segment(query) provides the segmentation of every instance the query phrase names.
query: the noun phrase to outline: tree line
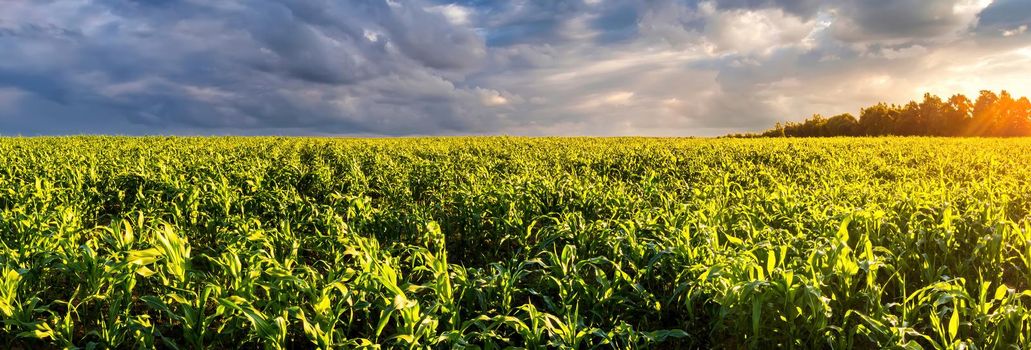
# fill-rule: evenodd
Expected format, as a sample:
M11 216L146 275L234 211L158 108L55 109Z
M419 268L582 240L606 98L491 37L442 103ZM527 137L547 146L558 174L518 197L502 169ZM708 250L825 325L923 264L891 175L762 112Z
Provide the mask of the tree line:
M818 137L841 136L964 136L1001 137L1031 136L1031 101L1026 97L1015 98L1004 89L998 94L984 89L974 101L961 94L957 94L945 100L928 92L920 102L914 101L901 105L881 103L860 110L859 119L848 113L827 118L817 114L801 122L777 123L774 128L758 134L732 135L739 137Z

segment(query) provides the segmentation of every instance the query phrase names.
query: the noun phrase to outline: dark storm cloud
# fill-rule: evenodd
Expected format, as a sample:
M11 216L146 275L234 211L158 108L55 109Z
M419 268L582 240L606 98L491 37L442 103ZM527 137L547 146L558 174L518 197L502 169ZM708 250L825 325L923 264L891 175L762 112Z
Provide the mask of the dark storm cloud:
M15 86L23 91L34 94L39 97L56 103L63 104L67 103L70 92L68 87L65 82L54 80L51 76L42 74L35 74L11 70L0 69L0 81L4 82L4 85Z
M631 39L638 35L638 27L640 20L640 9L635 4L629 3L623 3L615 6L600 14L597 18L592 21L592 27L599 30L599 42L606 43Z
M970 89L989 78L1009 85L978 88L1030 88L1018 78L1031 54L1028 27L1031 10L1024 0L890 0L556 0L347 0L287 0L217 1L181 0L5 1L0 19L0 134L22 133L331 134L382 135L507 133L524 134L712 134L761 129L776 121L815 113L840 113L882 99L909 99L921 89Z
M444 16L426 11L418 1L393 4L383 1L249 1L245 2L133 1L107 1L84 3L67 1L32 5L27 3L12 9L0 24L0 43L4 44L6 63L0 63L0 86L10 86L29 93L19 99L41 99L60 104L74 104L106 118L114 132L128 124L147 126L158 133L164 128L240 130L275 127L298 127L321 131L371 133L463 132L474 124L460 121L475 115L454 110L448 106L477 100L476 92L448 81L446 90L413 91L412 105L391 110L378 104L423 79L433 84L450 79L461 80L462 72L476 68L485 57L484 41L470 29L452 26ZM438 122L421 114L449 114ZM65 59L37 59L38 55L54 55ZM15 111L19 114L35 113L25 108ZM37 108L43 103L26 103Z
M880 39L892 39L933 38L959 30L969 23L968 14L956 8L965 0L844 0L835 8L840 18L834 24L835 31L839 38L848 41L860 41Z
M1021 0L996 0L979 14L978 30L983 33L994 34L999 34L1012 33L1011 36L1022 34L1026 34L1029 25L1031 25L1031 1Z
M778 8L788 13L805 18L810 18L817 14L824 4L819 0L725 0L716 2L717 7L723 9L746 9L769 8Z
M564 40L568 38L566 24L578 14L588 10L588 5L580 0L529 0L525 1L501 1L489 3L478 3L474 4L478 10L482 11L477 21L491 29L486 35L488 44L492 46L504 46L522 43L546 43Z

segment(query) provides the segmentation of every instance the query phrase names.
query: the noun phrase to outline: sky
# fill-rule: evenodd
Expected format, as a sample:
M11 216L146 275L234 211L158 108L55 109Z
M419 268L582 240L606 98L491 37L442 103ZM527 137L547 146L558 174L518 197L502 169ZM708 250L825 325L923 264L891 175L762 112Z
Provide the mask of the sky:
M402 136L407 135L578 135L708 136L764 130L781 121L797 121L814 114L858 113L860 108L879 102L904 103L928 92L944 96L960 93L975 96L980 89L1007 90L1020 97L1031 93L1031 0L587 0L435 1L413 0L106 0L84 1L0 0L0 135L109 134Z

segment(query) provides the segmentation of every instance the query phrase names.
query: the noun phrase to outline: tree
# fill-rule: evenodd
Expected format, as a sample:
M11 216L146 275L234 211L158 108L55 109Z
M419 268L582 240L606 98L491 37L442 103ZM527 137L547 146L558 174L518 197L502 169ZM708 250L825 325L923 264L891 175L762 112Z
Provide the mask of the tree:
M927 135L942 136L946 135L949 128L948 122L945 116L946 112L946 105L939 97L926 92L923 100L919 105L919 117L923 124L921 130L923 135Z
M801 122L777 123L776 127L761 134L766 137L866 136L898 135L903 136L927 135L932 136L1031 136L1031 100L1025 97L1016 98L1004 90L998 94L984 89L974 102L962 94L954 94L946 101L935 95L927 93L920 102L912 101L902 106L883 103L860 109L859 120L847 113L828 118L815 114Z
M949 98L943 118L947 126L945 135L952 136L961 136L967 128L971 118L972 104L970 100L964 95L960 94L956 94Z
M1017 122L1014 127L1014 132L1016 136L1022 136L1031 135L1031 101L1026 97L1022 97L1015 103L1014 118Z
M1027 128L1027 118L1026 109L1022 105L1022 101L1027 98L1015 99L1006 91L1002 91L996 104L995 110L996 116L996 120L994 136L1002 136L1009 137L1022 135Z
M862 109L860 113L859 127L861 135L872 136L878 136L889 135L891 130L895 123L895 112L893 108L884 103L880 103L874 106Z
M996 104L999 98L994 92L986 90L982 90L972 108L972 117L968 126L964 133L967 136L989 136L995 128L997 114L996 109Z
M925 122L920 114L919 104L914 101L912 101L902 107L896 120L896 127L897 135L912 136L921 135L926 128Z
M858 136L858 122L855 117L848 113L845 113L829 118L826 122L824 129L825 136Z

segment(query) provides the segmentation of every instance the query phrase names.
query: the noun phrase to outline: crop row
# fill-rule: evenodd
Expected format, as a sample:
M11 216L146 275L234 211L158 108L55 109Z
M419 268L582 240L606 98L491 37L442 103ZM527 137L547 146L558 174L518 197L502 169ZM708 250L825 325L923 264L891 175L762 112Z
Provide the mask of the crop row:
M70 137L0 139L0 341L8 348L69 347L102 348L587 348L996 348L1031 344L1031 140L886 138L744 140L521 138L415 138L411 139Z

